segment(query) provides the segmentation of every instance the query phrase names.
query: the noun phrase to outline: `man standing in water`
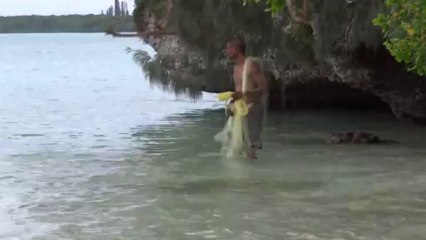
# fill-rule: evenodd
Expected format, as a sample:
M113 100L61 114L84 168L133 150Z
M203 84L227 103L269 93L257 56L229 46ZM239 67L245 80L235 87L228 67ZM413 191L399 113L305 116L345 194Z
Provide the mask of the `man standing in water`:
M257 159L256 151L262 149L263 143L262 138L264 115L266 100L268 93L268 84L263 72L262 67L255 61L251 59L247 59L245 55L246 49L246 45L244 39L238 36L236 36L229 41L226 47L226 51L230 59L235 62L233 73L233 77L235 86L235 91L232 97L234 101L239 99L245 97L247 104L251 105L247 118L247 125L250 144L250 148L247 153L247 157L251 159ZM246 84L246 89L243 89L243 71L246 60L251 62L247 62L247 74L248 76Z

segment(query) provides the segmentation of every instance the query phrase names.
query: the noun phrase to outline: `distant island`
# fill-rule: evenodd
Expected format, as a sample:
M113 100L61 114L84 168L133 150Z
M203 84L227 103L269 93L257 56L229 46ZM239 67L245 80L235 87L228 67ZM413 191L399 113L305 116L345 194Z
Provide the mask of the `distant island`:
M100 14L80 15L44 16L35 15L27 16L14 16L0 17L0 33L77 33L106 32L135 32L136 29L133 18L129 12L127 2L124 1L114 0L114 5L110 6L106 11L102 10Z
M119 16L97 15L67 15L65 16L24 16L0 17L0 33L62 33L71 32L69 33L78 32L105 32L111 29L120 32L135 32L135 25L132 16Z

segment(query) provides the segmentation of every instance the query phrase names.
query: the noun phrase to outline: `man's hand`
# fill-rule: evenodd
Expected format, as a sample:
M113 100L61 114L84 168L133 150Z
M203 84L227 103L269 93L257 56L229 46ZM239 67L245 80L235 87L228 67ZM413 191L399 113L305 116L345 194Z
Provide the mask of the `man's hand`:
M240 92L234 92L232 95L233 100L235 101L241 99L243 96L244 95Z

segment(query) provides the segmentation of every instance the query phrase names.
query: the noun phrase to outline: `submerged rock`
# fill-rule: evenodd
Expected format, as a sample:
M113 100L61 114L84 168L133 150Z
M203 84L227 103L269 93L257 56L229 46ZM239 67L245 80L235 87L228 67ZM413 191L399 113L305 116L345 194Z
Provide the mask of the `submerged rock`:
M373 134L364 132L349 132L345 133L334 133L329 137L326 140L327 143L334 144L397 144L398 142L391 140L384 140Z

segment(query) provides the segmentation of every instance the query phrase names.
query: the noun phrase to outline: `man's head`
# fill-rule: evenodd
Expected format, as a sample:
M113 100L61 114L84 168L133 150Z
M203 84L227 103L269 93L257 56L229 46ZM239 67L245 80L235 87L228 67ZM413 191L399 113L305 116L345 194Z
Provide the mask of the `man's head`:
M240 56L244 56L246 51L246 45L244 39L240 36L235 36L227 43L226 50L226 51L228 55L231 59L236 59Z

